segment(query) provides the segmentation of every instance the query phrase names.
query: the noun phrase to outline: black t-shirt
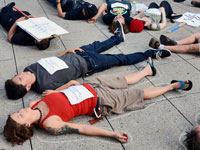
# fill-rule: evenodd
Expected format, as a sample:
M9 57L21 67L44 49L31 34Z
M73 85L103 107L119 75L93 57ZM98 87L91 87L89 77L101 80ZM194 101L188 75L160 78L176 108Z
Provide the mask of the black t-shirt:
M63 56L57 58L63 59L62 60L70 67L68 68L57 71L53 74L52 75L47 72L39 63L35 63L29 66L24 69L24 72L28 72L28 71L32 72L35 76L36 77L36 81L32 87L31 86L31 90L33 90L39 93L41 93L46 90L49 89L55 90L57 88L63 85L71 80L74 80L80 77L84 77L88 70L87 64L84 58L76 54L70 53L68 53Z
M8 12L4 12L2 13L1 11L0 16L0 23L3 27L4 28L9 32L10 29L17 19L21 18L22 17L24 16L20 13L16 11L10 11ZM12 43L20 45L35 45L34 41L35 39L23 30L21 28L17 27L16 32L11 39L11 43ZM30 15L30 13L25 11L23 11L26 15Z
M26 32L19 27L17 27L16 32L12 37L11 39L11 43L17 44L20 45L30 46L35 45L35 39Z
M65 19L70 20L80 20L85 18L82 12L83 8L81 6L80 8L76 8L71 10L72 11L66 12Z
M111 8L111 5L108 5L107 10L107 14L104 15L103 18L104 23L108 25L111 24L112 24L114 18L119 14L120 14L125 18L125 22L129 24L132 19L130 16L130 9L128 9L121 7L117 7Z

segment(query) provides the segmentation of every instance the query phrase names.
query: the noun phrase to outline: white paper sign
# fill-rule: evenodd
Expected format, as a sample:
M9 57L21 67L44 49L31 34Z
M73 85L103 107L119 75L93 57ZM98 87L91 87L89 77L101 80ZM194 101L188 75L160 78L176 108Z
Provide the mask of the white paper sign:
M18 22L17 21L17 25L28 33L32 36L37 40L39 41L43 39L51 37L53 35L61 35L69 33L69 32L52 21L48 19L45 17L39 17L37 18L30 18L26 20Z
M53 74L57 71L60 70L64 69L69 68L67 64L62 60L57 57L53 56L54 57L43 58L38 61L37 61L46 71L52 75Z
M61 91L62 92L65 94L69 101L72 105L77 104L85 100L86 99L93 97L95 96L86 88L82 85L77 85L75 86L71 86L68 88Z
M200 26L200 14L190 13L191 12L187 12L183 14L182 17L179 18L174 21L180 22L184 22L191 26L198 27Z

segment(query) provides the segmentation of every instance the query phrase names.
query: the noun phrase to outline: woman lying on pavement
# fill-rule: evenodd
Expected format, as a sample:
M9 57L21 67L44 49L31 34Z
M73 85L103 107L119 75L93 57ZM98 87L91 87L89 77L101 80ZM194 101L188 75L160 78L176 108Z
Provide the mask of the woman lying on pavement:
M146 11L142 10L139 10L137 15L133 17L137 22L133 20L133 21L130 22L130 27L133 28L137 28L138 24L138 20L142 22L143 22L143 26L150 30L158 30L156 31L163 29L166 25L166 18L173 18L172 15L173 15L173 11L170 5L167 1L162 1L159 6L154 2L151 3Z
M69 82L69 84L64 86L62 91L58 91L48 90L43 93L44 98L29 103L29 107L20 110L10 115L7 120L4 130L4 135L7 141L11 142L13 145L18 144L22 144L25 140L30 139L33 135L32 125L37 125L50 133L54 135L58 135L70 133L74 133L95 136L100 136L111 137L123 143L128 142L128 135L125 133L120 133L99 128L91 125L70 123L68 121L76 116L85 115L96 116L96 118L113 113L121 114L127 111L131 111L144 108L143 101L159 96L169 91L177 89L190 90L192 87L192 81L174 81L169 85L162 87L153 87L141 89L128 88L128 85L134 84L147 76L153 76L157 73L150 57L147 62L147 66L140 72L128 74L124 76L102 76L92 80L87 80L85 83L81 84L74 80Z

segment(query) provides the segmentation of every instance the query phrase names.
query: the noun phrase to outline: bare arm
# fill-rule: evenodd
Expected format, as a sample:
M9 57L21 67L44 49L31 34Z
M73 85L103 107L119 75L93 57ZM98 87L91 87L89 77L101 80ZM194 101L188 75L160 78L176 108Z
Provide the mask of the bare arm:
M93 23L97 20L100 15L104 13L107 7L107 3L104 3L99 6L97 14L95 16L88 20L88 23Z
M11 40L14 34L16 33L17 23L18 22L25 20L27 19L24 17L20 17L22 18L17 19L10 29L8 33L8 37L7 37L9 42L11 42Z
M42 94L43 97L53 93L61 92L60 91L69 87L73 85L80 85L80 83L79 82L75 80L72 80L62 86L58 88L55 90L45 90Z
M62 18L64 18L66 14L66 13L62 11L61 5L60 1L61 3L61 0L57 0L55 1L59 4L57 4L57 8L58 16Z
M84 50L80 48L72 48L74 49L65 50L56 56L62 56L68 53L76 53L76 49L77 50L81 52L85 51Z
M144 10L139 10L137 15L132 18L136 19L140 19L140 17L144 12Z
M74 133L87 135L92 136L102 136L114 138L119 141L124 143L127 142L128 142L128 135L124 133L123 134L116 132L107 130L90 125L82 124L67 123L62 121L51 121L51 124L47 125L45 128L48 132L54 135L58 135ZM50 119L49 122L50 124Z

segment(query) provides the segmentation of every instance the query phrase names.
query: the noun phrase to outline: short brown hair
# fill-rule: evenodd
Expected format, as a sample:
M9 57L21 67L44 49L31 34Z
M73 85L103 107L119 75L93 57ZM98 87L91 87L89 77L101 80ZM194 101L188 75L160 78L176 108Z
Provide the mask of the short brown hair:
M26 125L22 125L13 120L10 116L9 114L7 121L6 120L6 125L4 127L4 136L8 142L11 142L13 146L16 144L21 145L25 142L23 141L30 139L33 135L33 128L31 127L27 127Z
M186 136L186 140L185 138L184 142L188 150L199 150L200 148L200 144L198 138L198 132L194 131L196 130L194 129L189 132L187 132Z
M116 31L117 27L116 21L115 23L113 20L112 24L109 25L109 31L113 33ZM124 32L126 35L129 31L129 26L125 23L126 24L122 24Z

